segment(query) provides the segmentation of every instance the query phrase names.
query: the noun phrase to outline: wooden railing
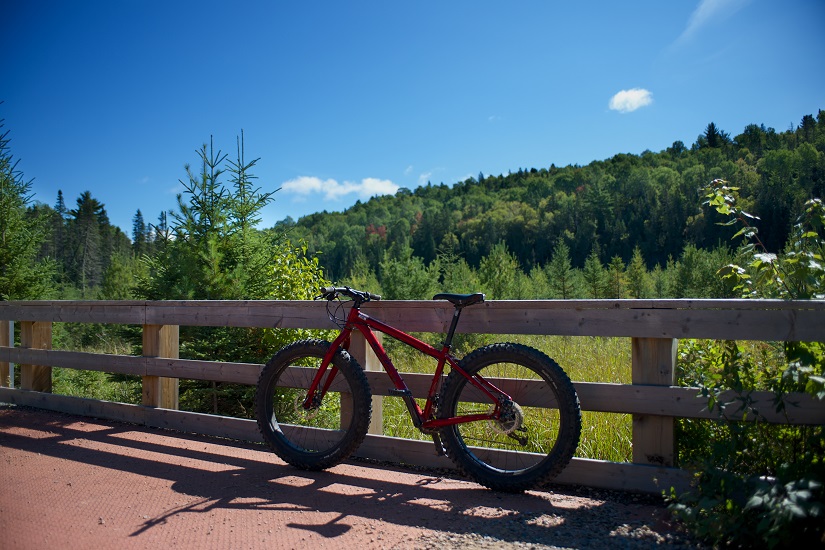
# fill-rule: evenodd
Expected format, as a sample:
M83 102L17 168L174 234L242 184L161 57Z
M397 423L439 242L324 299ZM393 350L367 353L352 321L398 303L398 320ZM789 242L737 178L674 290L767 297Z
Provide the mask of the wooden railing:
M254 421L177 411L177 380L183 378L255 385L262 365L178 359L178 326L213 326L330 329L324 303L307 301L166 301L162 302L34 301L30 302L0 302L0 387L0 402L11 403L216 436L261 441ZM696 388L675 387L676 344L680 338L778 341L825 341L825 301L724 300L578 300L574 301L493 301L465 309L458 331L469 333L628 337L632 350L632 384L575 382L583 410L632 415L632 464L576 458L558 478L557 482L655 493L672 486L686 488L691 473L675 467L674 419L679 418L719 418L719 411L710 411ZM130 324L143 326L143 357L52 350L51 333L54 322ZM51 394L51 367L93 370L142 376L143 404L134 406ZM448 303L431 301L385 301L364 305L371 314L409 332L445 332L453 311ZM360 456L418 465L450 467L448 459L436 455L432 443L381 436L379 420L358 451ZM772 392L752 392L751 397L767 422L787 424L825 424L825 404L805 394L786 394L787 409L782 413L774 412ZM375 396L386 395L387 382L363 338L355 339L351 351L365 368ZM404 374L415 397L426 396L428 375ZM10 388L10 364L20 366L20 389ZM724 411L726 419L742 419L744 413L731 405ZM10 326L19 322L19 346L12 345Z

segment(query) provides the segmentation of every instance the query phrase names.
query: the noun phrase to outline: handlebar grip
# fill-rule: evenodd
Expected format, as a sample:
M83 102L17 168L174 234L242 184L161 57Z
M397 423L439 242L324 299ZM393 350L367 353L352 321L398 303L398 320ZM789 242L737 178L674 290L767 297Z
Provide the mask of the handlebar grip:
M320 288L321 296L322 297L326 299L333 299L335 294L337 290L335 287L324 287Z
M347 287L338 287L328 286L319 288L321 295L319 298L330 300L336 299L340 293L353 299L359 299L362 301L376 301L381 300L381 295L370 293L365 291L361 291Z

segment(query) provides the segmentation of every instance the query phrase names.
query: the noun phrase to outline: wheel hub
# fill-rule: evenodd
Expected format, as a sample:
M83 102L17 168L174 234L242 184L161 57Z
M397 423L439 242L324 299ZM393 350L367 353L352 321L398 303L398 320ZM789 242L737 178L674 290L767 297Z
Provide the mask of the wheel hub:
M303 418L304 421L313 419L319 411L319 405L313 402L312 406L308 409L303 406L306 399L306 393L302 393L297 395L293 403L295 412L297 413L299 418Z
M521 428L523 424L524 418L523 410L518 403L511 401L506 401L501 404L501 414L499 419L494 419L489 421L490 426L495 432L506 435L510 435Z

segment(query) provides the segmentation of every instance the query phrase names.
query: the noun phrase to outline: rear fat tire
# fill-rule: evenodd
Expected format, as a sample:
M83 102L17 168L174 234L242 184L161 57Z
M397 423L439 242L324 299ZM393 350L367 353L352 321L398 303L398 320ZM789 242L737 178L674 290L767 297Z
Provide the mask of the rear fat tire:
M505 434L509 426L483 421L449 426L441 430L441 438L448 455L460 470L486 487L503 492L519 492L543 485L559 474L571 460L577 448L581 431L581 411L577 394L568 376L555 361L536 349L519 344L505 343L482 347L467 355L458 365L470 375L480 373L486 380L505 375L496 371L506 363L510 369L523 368L522 372L543 380L544 384L532 392L552 392L558 405L557 416L548 439L547 428L535 424L536 415L544 416L548 409L535 409L524 415L527 432L513 432L517 434L525 433L537 446L532 455L516 454L519 444ZM438 418L447 418L468 412L490 411L492 404L467 403L464 398L476 391L459 372L454 371L449 374L443 389ZM515 402L521 405L519 391L509 392ZM495 456L485 451L484 446L499 449L499 454ZM537 427L542 427L542 437L538 437Z
M255 400L256 417L259 430L268 446L284 461L298 468L308 470L322 470L340 463L352 454L363 441L368 430L371 414L371 394L367 379L360 365L345 350L339 349L334 355L327 374L333 365L338 369L333 386L324 398L320 412L307 414L298 405L305 395L305 390L295 390L288 387L288 368L302 360L317 370L331 343L320 340L303 340L288 345L275 354L262 371L257 386ZM342 393L333 390L343 390L351 396L349 400L351 412L342 424L340 413ZM296 430L296 424L304 428ZM305 428L322 428L312 430Z

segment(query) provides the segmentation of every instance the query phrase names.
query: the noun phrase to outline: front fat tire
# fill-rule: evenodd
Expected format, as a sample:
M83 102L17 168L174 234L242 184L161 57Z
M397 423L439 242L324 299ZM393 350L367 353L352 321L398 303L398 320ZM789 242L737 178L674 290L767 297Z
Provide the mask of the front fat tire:
M305 390L292 388L290 366L298 365L311 368L310 377L316 372L331 344L321 340L302 340L284 347L269 361L262 371L256 388L255 405L257 424L265 442L281 459L298 468L308 470L322 470L340 463L353 453L364 439L370 422L371 410L371 394L366 377L361 367L346 351L339 349L333 357L328 373L334 365L338 370L332 386L317 411L306 413L298 404L303 401Z
M441 430L441 437L448 455L460 470L486 487L503 492L519 492L543 485L559 474L571 460L577 448L581 431L581 412L578 397L568 376L555 361L536 349L519 344L507 343L487 346L478 349L466 356L458 365L470 375L479 374L509 393L515 402L522 406L526 431L512 433L527 436L529 440L526 448L505 434L508 428L489 420L449 426ZM439 418L490 411L493 405L459 373L453 370L448 377L443 389ZM535 378L531 385L514 385L508 388L494 378ZM528 406L529 400L544 399L551 394L557 403L552 409ZM519 452L529 448L531 455Z

